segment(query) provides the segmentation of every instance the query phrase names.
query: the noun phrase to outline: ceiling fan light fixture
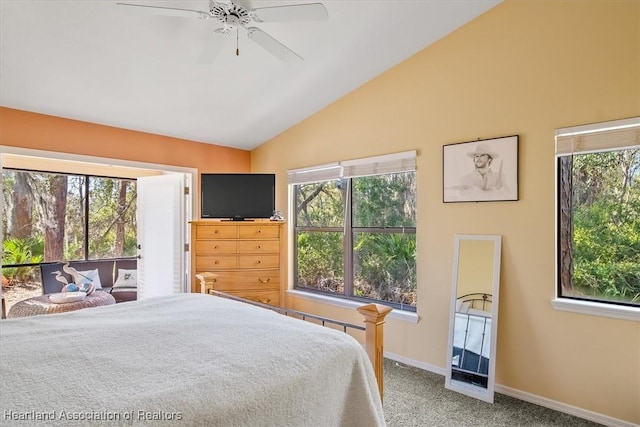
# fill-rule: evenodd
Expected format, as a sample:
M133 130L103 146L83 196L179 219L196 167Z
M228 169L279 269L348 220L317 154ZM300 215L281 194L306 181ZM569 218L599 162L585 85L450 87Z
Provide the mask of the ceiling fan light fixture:
M223 3L212 0L210 3L210 12L212 17L227 25L234 26L245 26L252 22L252 18L248 9L234 3Z

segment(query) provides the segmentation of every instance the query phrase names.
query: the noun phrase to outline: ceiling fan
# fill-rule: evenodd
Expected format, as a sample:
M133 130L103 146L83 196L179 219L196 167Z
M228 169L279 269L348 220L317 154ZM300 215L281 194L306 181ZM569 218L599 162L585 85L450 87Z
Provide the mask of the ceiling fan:
M253 23L299 21L320 21L329 19L325 6L321 3L310 3L252 8L250 0L231 0L227 1L209 0L209 11L120 3L116 5L138 8L137 10L161 15L203 19L213 19L224 25L214 30L215 34L229 36L236 29L236 39L240 27L245 28L248 38L276 57L284 61L289 62L302 60L302 57L276 39L259 28L249 25ZM222 43L208 43L201 57L201 62L211 62L222 47ZM236 55L239 55L239 49L236 45Z

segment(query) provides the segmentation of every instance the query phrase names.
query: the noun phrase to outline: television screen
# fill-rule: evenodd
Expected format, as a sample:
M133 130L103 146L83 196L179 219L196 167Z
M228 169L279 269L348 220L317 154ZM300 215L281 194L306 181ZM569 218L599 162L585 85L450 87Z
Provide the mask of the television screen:
M275 207L275 174L213 173L201 175L201 218L209 218L239 220L258 218L269 218L273 215Z

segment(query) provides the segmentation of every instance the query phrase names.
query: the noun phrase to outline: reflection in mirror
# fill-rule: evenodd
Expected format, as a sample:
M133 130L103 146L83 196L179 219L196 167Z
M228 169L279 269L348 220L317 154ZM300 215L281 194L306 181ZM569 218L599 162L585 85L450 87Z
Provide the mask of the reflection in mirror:
M456 235L454 242L454 256L450 323L445 387L488 402L493 403L498 302L500 271L501 235Z

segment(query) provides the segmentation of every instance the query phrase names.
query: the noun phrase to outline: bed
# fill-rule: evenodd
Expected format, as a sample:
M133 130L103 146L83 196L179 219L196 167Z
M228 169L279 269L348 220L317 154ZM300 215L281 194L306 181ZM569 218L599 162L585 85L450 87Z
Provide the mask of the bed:
M462 381L480 386L487 387L490 354L491 317L491 295L484 293L474 293L462 296L457 299L454 326L453 352L452 359L452 379Z
M385 425L378 382L367 351L348 334L240 302L203 294L179 294L58 314L0 321L0 359L3 365L0 380L0 406L3 411L3 425L144 425L263 426L380 426Z

